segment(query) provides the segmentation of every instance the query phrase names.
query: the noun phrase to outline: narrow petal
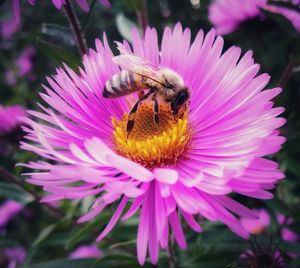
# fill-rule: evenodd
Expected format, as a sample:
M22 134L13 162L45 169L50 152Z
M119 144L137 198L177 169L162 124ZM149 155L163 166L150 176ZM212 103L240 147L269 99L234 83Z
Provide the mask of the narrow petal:
M140 181L150 182L153 178L153 174L149 170L134 162L129 160L126 158L119 156L115 154L108 154L106 158L107 162L112 166L116 167L117 168L121 171L134 178Z
M96 241L98 242L102 240L113 228L117 222L127 203L128 199L127 197L123 197L118 207L114 213L114 214L109 222L106 226L105 228L97 238Z
M182 249L186 249L187 247L187 246L184 234L182 228L181 224L178 217L177 212L174 212L170 214L169 219L173 234L174 234L174 237L177 243Z

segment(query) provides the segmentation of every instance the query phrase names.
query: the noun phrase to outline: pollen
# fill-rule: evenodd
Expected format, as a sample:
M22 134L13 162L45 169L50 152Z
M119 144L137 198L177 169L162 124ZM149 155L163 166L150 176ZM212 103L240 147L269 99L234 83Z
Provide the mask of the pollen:
M170 167L175 165L178 159L189 147L191 132L188 122L187 111L183 112L181 118L174 118L170 110L169 105L165 104L160 104L159 111L159 124L155 124L154 118L153 105L151 102L143 102L137 111L134 120L134 127L128 136L126 129L128 119L128 115L126 112L120 121L112 117L112 123L114 128L113 137L114 148L117 153L134 161L148 168L159 167Z

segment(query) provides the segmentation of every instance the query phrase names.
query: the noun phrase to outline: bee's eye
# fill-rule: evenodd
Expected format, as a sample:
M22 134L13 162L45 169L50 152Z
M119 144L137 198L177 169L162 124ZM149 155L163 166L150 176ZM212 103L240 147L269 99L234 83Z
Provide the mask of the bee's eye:
M173 85L169 82L167 82L166 87L166 88L171 89L173 89Z
M188 93L185 91L180 91L177 95L175 99L175 102L177 107L180 106L186 102L188 98Z

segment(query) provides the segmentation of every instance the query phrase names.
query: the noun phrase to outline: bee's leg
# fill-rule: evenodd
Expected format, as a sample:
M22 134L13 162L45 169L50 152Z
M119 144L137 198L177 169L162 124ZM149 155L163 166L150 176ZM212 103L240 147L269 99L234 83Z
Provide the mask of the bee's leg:
M177 122L178 116L178 114L173 112L172 111L173 119L173 120Z
M138 98L140 98L144 96L145 94L146 93L142 90L138 91Z
M156 98L156 94L154 93L152 96L153 105L154 115L154 122L158 127L159 121L159 114L158 116L159 110L159 106L158 102Z
M128 116L128 120L126 128L127 134L127 139L134 126L134 120L136 113L137 110L140 104L148 98L154 91L152 88L148 93L144 95L140 98L137 101L132 108Z
M184 110L182 112L179 117L181 119L184 115L187 109L187 104L184 105Z

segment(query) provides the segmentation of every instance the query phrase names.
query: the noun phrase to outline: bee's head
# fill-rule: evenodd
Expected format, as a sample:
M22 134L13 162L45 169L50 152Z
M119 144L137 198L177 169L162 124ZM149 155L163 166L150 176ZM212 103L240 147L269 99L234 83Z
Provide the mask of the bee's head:
M173 114L177 115L179 110L185 105L189 98L189 93L188 88L185 87L180 90L179 90L175 96L175 97L171 102L171 109Z
M159 76L161 81L165 84L167 89L172 90L179 88L184 86L184 82L181 76L174 71L170 69L166 68L162 68L160 71Z

